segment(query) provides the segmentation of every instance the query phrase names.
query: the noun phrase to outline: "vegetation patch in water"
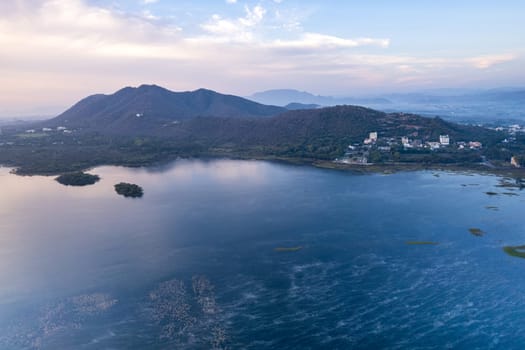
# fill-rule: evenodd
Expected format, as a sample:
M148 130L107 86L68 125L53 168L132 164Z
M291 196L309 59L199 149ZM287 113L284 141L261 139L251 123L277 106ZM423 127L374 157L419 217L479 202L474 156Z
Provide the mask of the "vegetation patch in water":
M274 249L274 251L279 252L293 252L298 251L304 248L301 246L297 246L295 247L278 247Z
M509 255L514 257L525 258L525 245L522 245L518 246L507 246L503 247L504 252Z
M500 187L511 189L521 189L525 188L525 180L521 178L503 178L505 179L501 179L499 185L495 186Z
M504 192L501 194L505 195L510 196L519 196L519 194L511 192Z
M406 244L409 245L436 245L440 244L438 242L428 241L407 241Z
M123 196L126 197L130 197L134 198L143 196L143 189L139 186L135 184L133 184L121 182L121 183L115 185L115 190L118 194Z
M100 178L98 175L94 175L82 172L71 172L73 173L68 173L58 176L55 180L63 185L70 186L83 186L90 185L94 184L100 180Z
M485 206L486 209L495 211L499 211L499 207L495 206Z
M496 192L489 191L484 193L486 193L486 194L491 196L498 195L498 193Z
M484 231L480 230L482 229L476 228L469 228L469 231L472 235L477 236L479 237L484 235Z

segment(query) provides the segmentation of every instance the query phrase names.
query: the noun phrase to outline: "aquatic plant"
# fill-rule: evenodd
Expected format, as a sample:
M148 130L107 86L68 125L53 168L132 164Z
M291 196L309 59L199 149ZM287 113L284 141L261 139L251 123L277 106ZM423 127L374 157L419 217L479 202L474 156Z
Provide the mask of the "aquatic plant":
M298 251L304 248L301 246L297 246L295 247L278 247L274 249L274 251L279 252L293 252Z
M478 236L482 236L484 235L484 231L480 230L482 229L476 228L469 228L469 231L471 234L480 237Z
M514 257L525 258L525 245L522 245L518 246L507 246L503 247L503 251L507 254Z
M428 241L407 241L406 244L409 245L436 245L440 244L438 242Z

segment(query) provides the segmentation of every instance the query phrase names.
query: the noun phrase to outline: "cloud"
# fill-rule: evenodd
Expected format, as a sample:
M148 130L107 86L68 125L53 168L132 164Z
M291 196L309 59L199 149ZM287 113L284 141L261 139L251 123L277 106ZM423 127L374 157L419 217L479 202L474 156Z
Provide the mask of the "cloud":
M234 4L237 3L237 0L226 0L226 3L230 4Z
M299 39L295 40L275 40L270 45L271 47L282 48L311 49L322 49L324 48L329 49L352 48L371 45L387 48L391 40L387 39L364 38L352 39L341 38L334 36L315 33L303 33Z
M156 3L160 0L142 0L142 3L146 5Z
M133 56L139 57L153 56L157 51L161 57L165 56L169 48L167 44L178 38L181 29L174 26L163 26L152 24L151 20L157 18L149 12L144 12L143 17L126 17L102 8L87 5L79 0L51 0L44 3L35 11L8 18L0 18L0 45L10 48L10 51L22 54L33 52L43 55L55 55L56 53L79 54L90 56L97 55L113 55L126 57Z
M0 78L0 104L3 110L38 104L61 105L65 107L77 99L94 92L111 92L125 85L137 85L143 83L156 83L177 90L205 87L230 93L245 94L261 89L280 87L293 87L321 93L333 93L385 86L428 84L437 81L456 81L461 77L491 77L496 75L490 67L515 60L514 65L520 64L521 52L479 56L447 57L421 53L420 56L393 54L389 38L360 37L355 38L303 30L301 19L284 9L278 17L271 1L260 2L264 5L245 6L243 14L236 17L219 14L211 15L201 23L193 23L183 28L161 14L139 7L134 14L92 5L84 0L18 0L0 3ZM515 74L515 80L525 78L522 74ZM298 25L287 26L291 18Z
M217 14L214 14L209 21L201 25L201 27L207 34L196 38L189 38L199 41L232 42L249 42L255 39L253 30L264 18L266 11L262 6L258 5L251 8L245 5L245 15L246 16L234 19L224 18Z
M479 69L487 69L495 65L515 60L517 56L513 54L500 54L496 55L489 55L473 57L465 60L470 63L475 67Z
M200 26L208 34L187 39L191 42L209 42L224 43L233 42L253 45L258 48L286 50L295 50L296 54L302 51L328 49L349 49L362 46L378 46L384 48L389 47L390 39L362 38L350 39L318 33L300 33L296 39L289 39L285 40L281 39L272 40L264 37L265 28L264 22L267 10L258 4L252 8L245 6L245 16L236 19L224 18L217 14L213 15L210 20ZM300 30L300 25L296 23L292 28L296 30ZM283 27L289 27L289 23L284 23ZM277 11L276 13L278 18L282 17Z

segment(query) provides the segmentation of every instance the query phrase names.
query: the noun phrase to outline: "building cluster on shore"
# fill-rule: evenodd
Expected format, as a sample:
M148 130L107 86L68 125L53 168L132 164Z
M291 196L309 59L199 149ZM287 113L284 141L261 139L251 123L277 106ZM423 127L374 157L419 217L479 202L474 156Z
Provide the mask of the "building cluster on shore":
M438 141L428 141L424 142L418 139L411 139L407 136L401 137L401 144L405 150L406 149L415 148L436 150L441 148L445 148L454 147L458 149L482 149L482 143L478 141L468 141L470 142L460 141L452 143L451 142L449 135L440 135Z
M397 137L389 137L379 138L377 131L372 131L367 138L365 138L361 144L357 143L352 145L349 145L344 157L335 161L347 164L370 164L370 156L371 152L390 152L395 148L401 148L406 151L411 149L418 150L429 150L433 151L441 149L458 150L480 150L483 146L480 141L463 141L451 142L450 135L439 135L439 139L434 141L431 140L413 139L408 136Z
M72 133L72 130L66 129L68 128L63 126L59 126L55 129L47 127L43 127L41 130L42 133L59 132L61 132L67 134ZM34 129L28 129L24 131L28 134L34 134L39 132L38 130Z
M525 126L522 126L518 124L512 124L514 125L504 126L499 126L491 129L498 131L504 131L511 135L514 135L518 133L525 133Z

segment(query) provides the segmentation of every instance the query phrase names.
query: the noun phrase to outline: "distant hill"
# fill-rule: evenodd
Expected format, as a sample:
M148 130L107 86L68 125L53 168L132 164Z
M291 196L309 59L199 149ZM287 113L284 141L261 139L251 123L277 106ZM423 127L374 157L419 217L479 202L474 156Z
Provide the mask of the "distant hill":
M463 141L482 141L488 159L508 159L513 154L497 145L505 137L501 133L485 128L458 124L439 119L404 113L387 113L363 107L346 105L331 107L286 111L282 108L262 105L233 96L223 95L206 90L184 93L174 93L161 88L148 86L135 89L126 88L112 95L96 95L86 98L58 117L47 122L48 126L65 125L71 132L52 131L26 135L22 130L13 129L3 133L3 137L13 145L0 152L0 163L20 168L20 174L54 174L67 171L79 171L99 164L146 165L176 157L212 156L271 159L291 159L302 162L321 160L333 160L344 155L350 144L362 144L370 132L377 131L382 144L387 144L389 138L399 141L401 135L424 141L437 141L440 134L448 134L452 142ZM465 158L452 152L445 161L479 163L481 158L475 153L467 152ZM423 163L440 163L439 158L424 154L418 158L408 154L408 161ZM274 116L268 116L265 112L280 112ZM396 153L387 152L386 158L393 157Z
M261 103L281 106L285 106L291 103L312 104L316 104L325 106L332 104L332 97L317 96L307 92L290 89L274 89L256 93L246 98Z
M124 88L111 95L105 95L99 94L90 96L82 100L55 118L49 120L45 124L52 127L61 126L72 128L122 133L137 132L141 133L156 129L163 125L197 117L213 117L254 118L269 117L287 111L281 107L263 105L237 96L227 95L204 89L188 92L174 92L155 85L142 85L138 88L128 87Z
M349 105L319 108L317 104L292 103L287 106L296 110L290 110L280 107L260 104L240 97L221 94L210 90L202 89L190 92L173 92L155 85L142 85L138 88L126 87L110 95L92 95L82 100L60 115L43 123L47 126L64 126L77 132L94 132L102 134L129 137L144 136L175 137L178 141L188 144L200 139L204 145L217 145L227 143L250 146L259 145L278 145L307 143L311 141L343 144L350 142L360 142L371 131L377 131L387 137L402 136L417 132L419 138L437 138L439 134L448 134L454 139L478 138L484 134L486 129L475 129L457 124L446 122L439 118L426 118L414 114L398 113L387 113L368 108ZM291 90L285 90L295 98L313 96L305 92L295 92ZM284 90L274 90L267 93L281 95Z
M488 103L509 102L518 102L525 103L525 89L505 90L507 89L492 89L492 90L464 92L460 93L455 93L455 91L444 90L437 92L407 93L391 94L386 96L394 102L399 102L415 104L427 104L431 103L436 104L475 104L479 105Z
M391 102L388 99L380 97L368 98L364 97L360 98L348 97L338 97L315 95L308 92L289 89L275 89L256 93L246 98L261 103L281 106L285 106L292 103L309 104L315 104L321 106L350 105L374 106L387 105Z
M504 88L502 89L480 90L469 90L441 89L438 91L425 91L417 93L400 93L387 95L385 96L393 103L383 109L390 111L403 111L426 115L438 115L451 120L459 120L475 122L492 122L508 120L525 120L525 88Z
M316 109L322 106L315 104L305 104L299 103L293 102L295 103L290 103L285 106L286 109L289 110L297 110L312 109Z
M398 137L416 133L418 138L425 140L438 140L440 134L447 134L455 141L479 140L483 142L492 142L498 135L493 131L488 129L451 123L438 118L427 118L412 114L394 113L386 113L358 106L337 106L310 110L302 110L290 111L275 117L264 119L200 118L190 119L163 129L163 132L181 147L191 144L206 145L206 149L216 149L259 154L285 155L294 157L330 159L342 154L349 144L362 142L371 131L377 131L381 137Z
M440 134L449 134L453 140L466 140L484 138L487 129L475 128L447 122L439 118L426 118L415 114L397 113L387 113L363 107L347 105L319 108L318 105L290 104L295 110L260 104L237 96L225 95L205 89L201 89L191 92L175 92L153 85L143 85L137 88L126 87L111 95L92 95L82 100L57 117L44 123L48 126L63 126L81 132L93 132L109 135L119 135L124 137L149 136L174 139L180 145L189 145L197 143L209 147L232 145L240 147L287 147L291 145L315 144L319 148L321 144L342 145L361 141L372 131L377 131L383 136L392 137L408 135L417 132L420 139L437 139ZM305 96L309 94L298 92Z
M315 104L320 106L357 105L389 112L406 112L429 116L438 116L451 120L475 123L482 122L495 122L510 121L515 122L525 120L525 88L521 87L513 88L479 89L440 89L424 90L416 92L404 92L375 95L364 97L339 97L315 95L308 92L289 89L278 89L255 93L247 98L260 103L284 106L294 103L305 104Z

